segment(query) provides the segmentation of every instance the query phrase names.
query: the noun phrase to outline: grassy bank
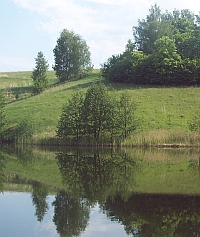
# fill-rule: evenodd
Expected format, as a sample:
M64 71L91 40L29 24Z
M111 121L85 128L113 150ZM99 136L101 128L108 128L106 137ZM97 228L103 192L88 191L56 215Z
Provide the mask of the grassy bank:
M133 99L138 105L135 115L140 124L140 129L130 136L123 144L127 146L138 145L158 145L163 144L196 145L200 145L200 137L198 133L190 132L188 125L199 106L200 102L200 87L148 87L142 86L140 87L129 84L116 84L106 83L110 91L117 96L122 92L129 91ZM49 83L50 85L49 89L37 96L32 96L32 85L31 72L0 73L0 82L5 91L7 104L6 109L6 114L9 120L9 126L14 127L25 117L31 117L37 125L37 130L34 136L34 143L49 142L55 143L55 132L63 104L69 99L75 90L80 90L85 92L92 83L102 80L99 76L99 70L94 70L91 76L84 79L71 81L58 85L56 84L57 80L53 71L48 72Z

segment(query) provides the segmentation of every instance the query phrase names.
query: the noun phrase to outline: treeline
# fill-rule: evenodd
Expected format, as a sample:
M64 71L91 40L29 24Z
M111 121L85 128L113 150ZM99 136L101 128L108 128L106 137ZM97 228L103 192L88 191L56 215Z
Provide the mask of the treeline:
M144 19L138 21L138 26L133 26L133 40L129 40L123 53L116 55L112 55L106 62L101 65L101 73L103 77L109 81L116 82L121 82L138 84L157 85L167 85L171 86L188 85L200 85L200 15L196 15L192 12L188 10L175 10L171 13L167 11L163 14L160 7L155 4L149 11L149 15Z

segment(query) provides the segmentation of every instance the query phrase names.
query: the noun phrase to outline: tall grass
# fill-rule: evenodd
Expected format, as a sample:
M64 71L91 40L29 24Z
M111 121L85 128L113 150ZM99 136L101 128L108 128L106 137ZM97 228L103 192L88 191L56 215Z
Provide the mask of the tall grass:
M200 146L200 134L197 132L187 132L176 129L170 131L165 129L153 129L155 130L151 130L143 132L137 132L133 134L125 140L124 141L123 140L121 145L129 147L140 146L148 147L152 146L161 147L188 147L192 146L195 147Z

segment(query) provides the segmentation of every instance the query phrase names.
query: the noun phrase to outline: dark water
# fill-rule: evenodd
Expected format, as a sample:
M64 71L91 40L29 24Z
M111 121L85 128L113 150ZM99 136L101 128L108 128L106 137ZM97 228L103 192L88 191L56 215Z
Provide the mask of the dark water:
M0 154L0 237L9 237L60 236L65 237L79 236L84 237L99 236L134 236L141 237L200 236L200 159L198 150L107 150L74 150L70 149L62 150L26 147L17 148L3 147Z

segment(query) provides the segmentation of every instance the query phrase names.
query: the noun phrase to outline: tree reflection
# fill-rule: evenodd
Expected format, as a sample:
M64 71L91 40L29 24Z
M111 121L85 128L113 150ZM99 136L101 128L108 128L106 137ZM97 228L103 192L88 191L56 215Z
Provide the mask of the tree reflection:
M189 165L188 168L191 172L193 176L197 178L197 180L200 180L200 157L199 155L198 159L192 159L189 161Z
M155 236L170 237L177 237L200 236L200 196L167 195L160 195L140 194L136 194L131 196L126 202L119 196L117 196L113 199L108 199L103 209L106 214L113 220L119 221L124 225L126 233L134 236L141 237L151 237Z
M34 204L36 210L35 212L36 217L37 215L37 220L41 222L48 209L48 205L46 201L46 199L48 195L48 190L47 186L37 181L34 181L32 184L33 191L32 192L32 198L33 206Z
M22 145L12 145L14 146L9 146L6 148L5 149L7 154L14 155L17 159L19 163L20 163L27 168L31 169L32 168L34 163L36 159L36 158L33 153L33 148L32 146Z
M118 192L126 199L130 196L134 186L136 185L135 178L135 174L139 167L137 162L134 158L130 158L126 152L115 153L113 150L101 151L97 150L89 151L81 151L79 150L74 152L62 152L57 154L58 165L62 176L63 181L68 185L73 194L73 195L86 197L91 203L95 203L98 199L98 202L104 202L107 197L115 196Z
M64 191L60 191L57 195L55 200L52 205L54 206L54 216L53 220L57 228L57 232L59 233L61 237L68 237L79 236L85 229L88 223L89 219L89 208L85 200L76 199L71 197Z

